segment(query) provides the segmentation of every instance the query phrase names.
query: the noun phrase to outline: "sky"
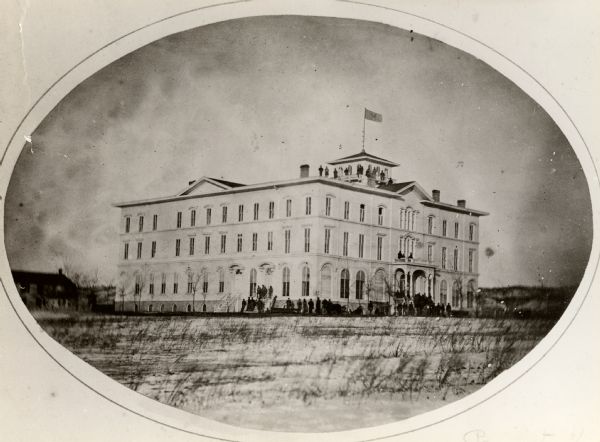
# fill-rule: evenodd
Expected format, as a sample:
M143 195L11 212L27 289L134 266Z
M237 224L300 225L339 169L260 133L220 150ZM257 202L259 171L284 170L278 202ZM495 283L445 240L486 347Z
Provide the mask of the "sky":
M65 264L84 273L98 272L103 283L117 280L119 210L111 205L116 202L172 195L186 187L188 181L205 175L248 184L298 177L300 164L309 163L313 172L328 161L361 151L364 108L383 114L383 123L366 122L365 150L400 164L391 174L398 181L417 181L427 190L440 189L443 203L466 198L467 206L491 213L480 219L480 287L526 284L573 285L580 281L590 255L592 235L591 205L587 183L578 160L563 134L545 111L511 81L477 58L434 39L379 23L331 18L277 16L246 18L222 22L171 35L132 52L87 78L59 103L32 134L32 142L25 145L14 170L5 201L5 242L11 268L54 272Z

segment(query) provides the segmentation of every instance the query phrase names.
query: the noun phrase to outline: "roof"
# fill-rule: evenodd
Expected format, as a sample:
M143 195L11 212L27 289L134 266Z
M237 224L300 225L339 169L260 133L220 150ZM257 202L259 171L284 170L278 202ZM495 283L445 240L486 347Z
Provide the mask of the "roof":
M297 178L290 180L275 181L249 185L241 186L237 188L225 188L211 192L199 195L190 194L183 192L173 196L154 198L141 200L120 202L114 204L115 207L128 207L176 201L188 199L198 198L242 192L248 192L270 188L275 189L283 188L298 185L302 185L314 183L319 183L339 187L351 189L360 192L378 194L389 197L402 200L402 196L397 193L375 187L366 186L361 184L351 183L332 178L320 177L307 177L305 178Z
M11 272L15 281L24 282L40 283L55 286L59 285L70 286L75 288L75 285L68 277L61 273L51 273L27 271L21 271L17 270Z
M469 208L456 206L455 205L439 202L428 200L424 200L420 202L426 206L440 208L460 213L463 213L475 216L486 216L490 214L487 212L481 211Z
M413 181L409 181L407 182L402 182L389 184L385 183L378 186L378 188L386 190L393 192L396 192L405 188L417 182Z
M238 183L224 180L215 178L212 178L208 177L214 181L216 181L225 185L232 188L245 186L245 184Z
M191 182L188 186L180 192L179 191L178 195L187 195L201 184L207 182L220 188L224 190L229 189L241 187L245 187L246 185L230 181L208 177L207 176L203 176Z
M337 159L327 163L327 164L334 165L348 162L352 162L364 160L369 161L380 164L390 167L395 167L399 165L393 162L376 156L366 152L365 150L360 152L352 155Z

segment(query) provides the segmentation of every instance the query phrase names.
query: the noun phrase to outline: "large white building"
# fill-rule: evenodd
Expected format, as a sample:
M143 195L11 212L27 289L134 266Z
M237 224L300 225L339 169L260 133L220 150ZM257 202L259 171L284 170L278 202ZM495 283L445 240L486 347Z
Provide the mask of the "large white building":
M190 182L188 187L174 196L115 204L121 209L119 285L115 302L117 311L239 311L243 299L256 296L257 287L272 287L272 297L265 303L281 306L289 299L327 299L354 310L358 305L390 305L392 313L399 296L430 295L435 303L451 304L453 309L474 310L478 278L479 217L488 214L468 207L463 199L455 204L441 203L438 189L428 194L416 181L396 182L390 178L390 170L398 164L363 152L336 160L310 174L308 165L301 165L299 177L289 180L247 185L206 177Z

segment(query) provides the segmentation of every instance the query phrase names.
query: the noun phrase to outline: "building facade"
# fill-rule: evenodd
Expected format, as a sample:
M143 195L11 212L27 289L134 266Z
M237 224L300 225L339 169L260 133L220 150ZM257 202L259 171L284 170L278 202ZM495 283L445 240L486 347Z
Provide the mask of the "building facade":
M119 279L115 302L116 311L173 312L217 312L240 311L242 299L255 298L260 287L271 293L266 305L280 307L289 299L296 303L298 299L327 299L353 310L361 305L365 312L368 303L388 306L392 314L400 297L430 296L435 303L451 304L453 309L474 310L478 276L479 217L488 213L468 208L462 199L455 205L440 202L440 191L429 194L416 182L394 182L389 171L397 164L364 152L330 162L311 176L308 165L300 166L300 177L290 180L247 185L205 177L189 183L188 187L175 196L115 204L121 209Z

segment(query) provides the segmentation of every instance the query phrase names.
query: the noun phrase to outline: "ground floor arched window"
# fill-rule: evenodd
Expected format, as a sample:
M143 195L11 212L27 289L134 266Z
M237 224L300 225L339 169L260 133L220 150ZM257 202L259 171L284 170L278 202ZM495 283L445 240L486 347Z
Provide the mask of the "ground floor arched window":
M290 270L288 267L284 267L282 273L282 296L289 297L290 291Z
M447 303L447 282L444 280L442 280L440 284L440 302L444 307Z
M187 307L187 311L188 313L192 311L192 308L190 304L188 304Z
M309 296L310 292L310 270L308 266L304 266L302 270L302 296Z
M331 284L332 280L331 275L331 267L328 263L321 268L321 296L325 298L330 298L332 293Z
M363 270L359 270L356 275L356 283L355 287L356 299L361 300L359 299L363 299L364 293L365 274Z
M218 271L219 287L218 289L219 293L223 293L225 290L225 273L223 269L221 267Z
M201 271L201 278L200 276L202 293L205 294L208 292L208 270L204 267Z
M460 291L459 284L458 280L453 282L452 291L452 307L455 308L459 308L460 304Z
M256 294L257 280L257 273L256 269L252 268L250 272L250 274L249 295L252 296Z
M375 301L384 301L385 285L385 274L383 270L379 269L375 273L373 281L374 297Z
M467 308L473 308L474 290L475 292L475 284L473 280L468 281L467 290Z
M340 297L341 299L345 299L349 298L349 291L350 279L349 272L346 268L341 271L340 282Z

